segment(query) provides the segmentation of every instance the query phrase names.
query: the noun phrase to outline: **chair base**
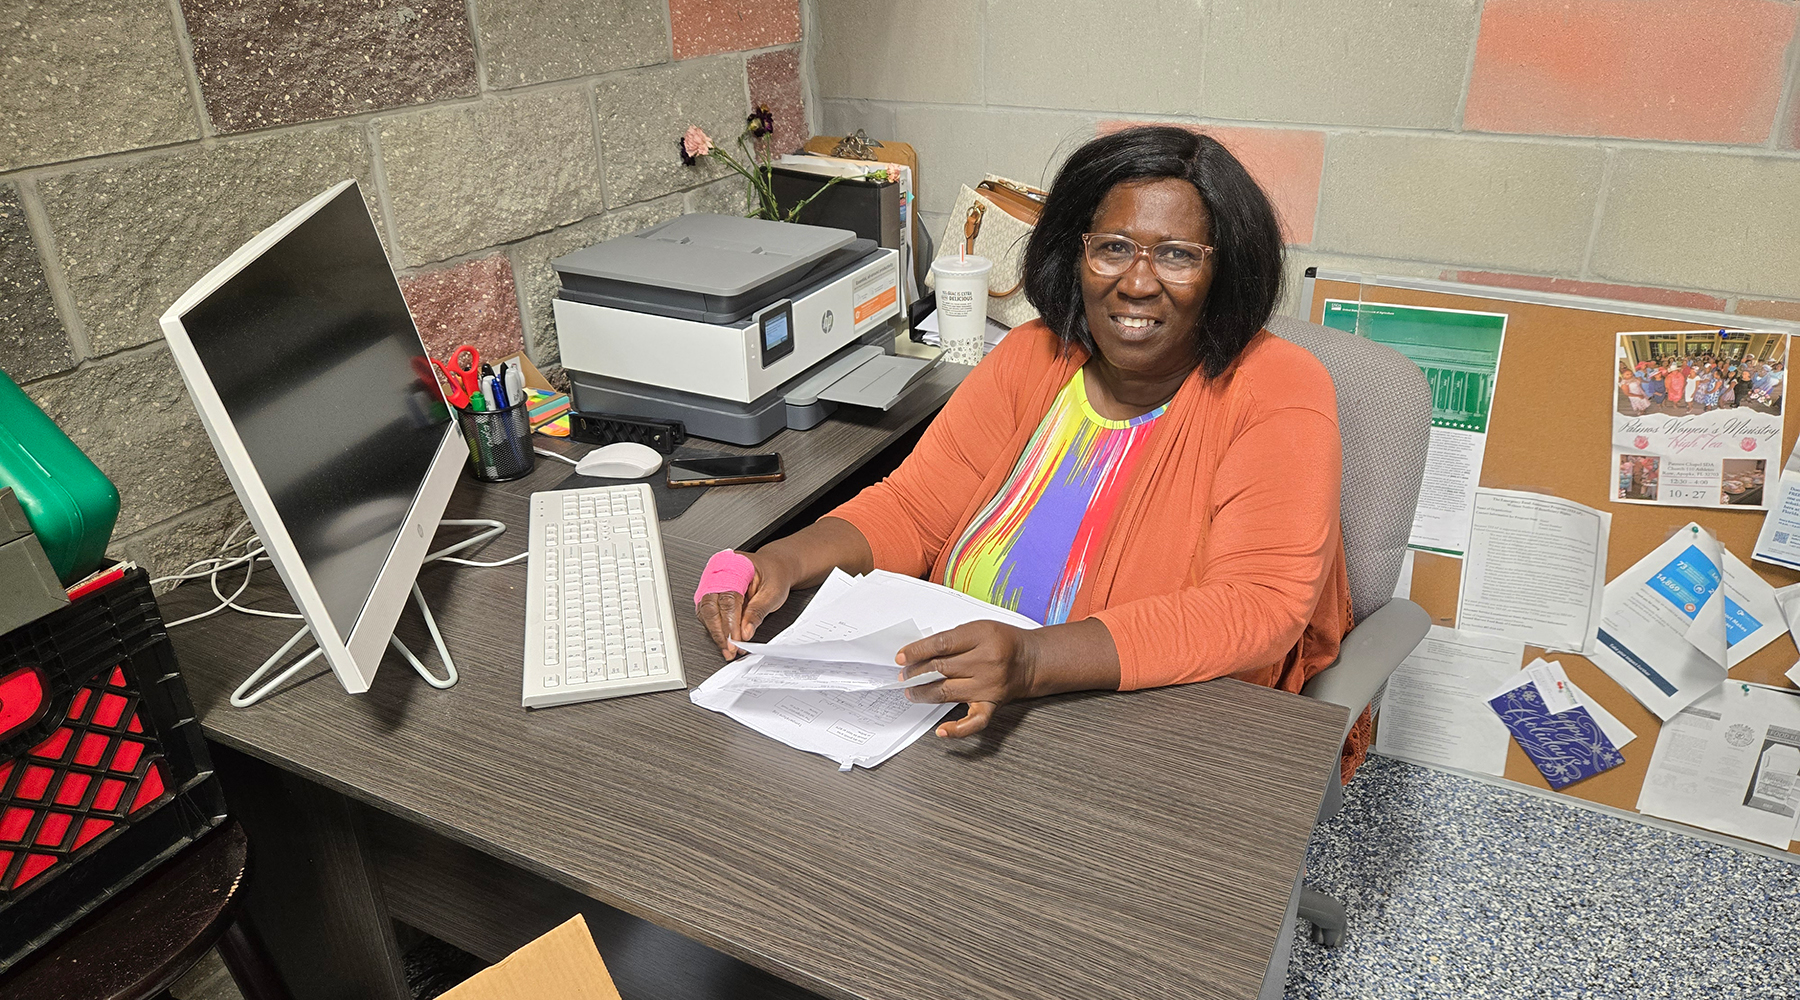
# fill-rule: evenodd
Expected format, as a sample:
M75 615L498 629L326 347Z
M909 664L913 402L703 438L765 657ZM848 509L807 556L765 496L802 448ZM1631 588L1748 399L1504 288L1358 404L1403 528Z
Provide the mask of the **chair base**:
M1311 887L1302 887L1298 911L1300 917L1312 924L1311 939L1314 943L1327 948L1337 947L1342 942L1347 923L1345 906L1333 897Z

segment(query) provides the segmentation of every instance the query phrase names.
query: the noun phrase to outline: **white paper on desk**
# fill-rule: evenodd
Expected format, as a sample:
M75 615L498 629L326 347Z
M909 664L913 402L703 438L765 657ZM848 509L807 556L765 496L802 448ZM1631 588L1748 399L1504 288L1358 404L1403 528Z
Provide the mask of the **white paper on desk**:
M1560 682L1575 704L1586 709L1615 748L1621 749L1636 738L1636 733L1624 724L1588 695L1568 677L1560 662L1538 658L1517 676L1490 693L1487 698L1489 702L1505 693L1534 680L1533 669L1542 667L1553 681Z
M1800 692L1727 680L1662 726L1637 804L1637 811L1786 849L1793 837L1800 810Z
M1390 677L1383 696L1375 748L1382 755L1498 776L1504 773L1509 732L1486 703L1492 688L1519 675L1525 645L1520 641L1432 626L1429 634Z
M901 648L927 636L910 618L895 625L843 639L804 640L798 639L768 643L740 642L735 645L751 653L736 678L722 686L722 690L771 689L853 691L895 690L922 685L945 679L939 671L928 671L906 680L898 679L901 669L894 660Z
M1461 578L1457 628L1512 638L1546 649L1592 654L1601 612L1611 514L1556 497L1518 491L1477 488Z
M920 331L925 344L935 347L941 346L938 312L934 310L918 323L916 329ZM989 317L984 332L984 355L994 349L1012 329Z
M689 693L694 704L729 716L747 726L798 749L828 757L844 766L874 767L924 734L955 706L950 704L914 704L899 690L843 691L761 689L729 690L745 669L746 658L731 662ZM834 572L795 622L777 638L776 643L841 639L888 627L900 619L910 619L929 635L975 620L994 620L1024 628L1040 627L1030 619L942 586L880 570L858 578Z
M1705 611L1710 604L1716 613L1721 602L1712 600L1722 583L1721 551L1717 538L1691 522L1606 586L1597 649L1589 658L1651 711L1666 721L1695 700L1712 691L1725 676L1727 651L1724 615Z

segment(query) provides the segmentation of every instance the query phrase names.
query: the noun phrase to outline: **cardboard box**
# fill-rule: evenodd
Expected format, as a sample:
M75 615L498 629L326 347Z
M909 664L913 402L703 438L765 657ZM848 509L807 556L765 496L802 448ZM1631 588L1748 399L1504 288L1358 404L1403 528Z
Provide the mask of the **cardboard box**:
M506 958L441 995L441 1000L621 1000L582 916L578 914Z

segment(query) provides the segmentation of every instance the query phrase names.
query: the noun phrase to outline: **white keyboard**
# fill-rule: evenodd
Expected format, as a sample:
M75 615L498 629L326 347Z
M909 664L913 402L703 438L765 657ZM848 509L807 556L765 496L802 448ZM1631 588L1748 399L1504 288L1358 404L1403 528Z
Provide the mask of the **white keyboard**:
M642 693L685 688L654 500L649 484L639 483L532 494L531 505L522 704L529 709Z

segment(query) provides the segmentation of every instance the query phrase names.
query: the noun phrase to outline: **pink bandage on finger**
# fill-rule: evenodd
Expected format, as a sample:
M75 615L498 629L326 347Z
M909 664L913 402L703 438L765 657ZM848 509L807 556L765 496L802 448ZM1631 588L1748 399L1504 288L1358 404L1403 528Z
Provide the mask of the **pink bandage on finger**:
M710 558L703 571L695 595L695 602L697 606L705 595L715 593L733 593L746 594L755 576L755 566L747 557L732 550L728 549L716 553Z

